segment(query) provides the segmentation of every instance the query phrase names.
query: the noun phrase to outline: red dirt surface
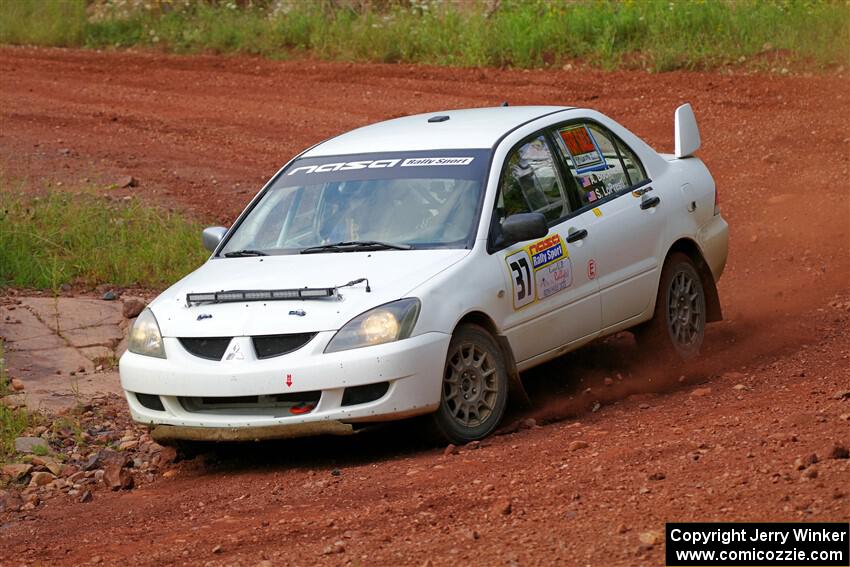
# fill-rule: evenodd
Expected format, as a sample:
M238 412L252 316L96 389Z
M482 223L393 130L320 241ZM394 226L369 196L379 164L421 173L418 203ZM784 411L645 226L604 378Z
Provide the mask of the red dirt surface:
M103 191L184 208L210 220L231 221L266 178L298 150L353 127L399 115L447 108L501 104L574 104L606 112L661 151L672 148L672 111L684 100L694 104L705 141L700 154L716 178L731 233L730 261L719 288L726 321L709 326L705 357L682 372L661 368L624 333L529 372L524 378L535 406L514 410L502 434L454 454L410 440L414 422L351 438L306 440L224 447L176 466L176 475L125 493L100 492L87 505L58 497L32 512L0 515L0 564L277 565L663 565L663 544L654 539L668 521L850 520L850 460L828 458L833 444L850 445L850 368L847 339L850 332L848 197L850 83L846 75L784 77L701 73L664 74L446 69L404 65L376 65L2 48L0 54L0 166L6 178L22 178L25 190L107 184L127 174L139 179L139 187ZM518 429L509 423L532 416L545 426ZM801 471L794 461L814 453L821 461Z

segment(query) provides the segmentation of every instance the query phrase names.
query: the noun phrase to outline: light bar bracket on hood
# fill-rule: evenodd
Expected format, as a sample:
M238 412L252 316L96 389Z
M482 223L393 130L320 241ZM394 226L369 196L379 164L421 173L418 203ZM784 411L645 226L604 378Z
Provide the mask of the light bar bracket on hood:
M273 290L237 290L201 293L188 293L186 297L187 306L202 304L233 303L251 301L302 300L332 298L340 299L339 289L366 282L366 292L372 292L367 278L361 278L336 287L314 288L305 287L301 288Z

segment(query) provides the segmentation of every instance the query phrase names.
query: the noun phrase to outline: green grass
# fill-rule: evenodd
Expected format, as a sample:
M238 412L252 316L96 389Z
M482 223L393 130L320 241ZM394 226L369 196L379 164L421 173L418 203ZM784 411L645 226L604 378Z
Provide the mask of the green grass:
M9 286L49 289L56 289L63 284L138 286L157 288L169 285L201 264L207 255L201 244L201 225L178 214L135 202L116 201L88 194L68 193L49 193L40 197L27 197L11 191L4 180L0 185L0 287Z
M297 2L212 0L204 1L167 0L146 3L127 0L97 0L87 16L85 0L15 0L0 3L0 43L110 47L149 46L182 53L206 51L282 57L305 54L336 60L427 63L436 65L538 67L552 66L578 60L602 68L644 68L658 71L717 67L729 65L779 66L786 64L817 68L850 64L850 2L841 0L502 0L497 9L488 13L488 2L456 3L433 0L392 0L353 2L308 0ZM290 5L289 11L274 8L278 5Z
M64 46L78 46L83 44L87 30L85 2L74 0L3 0L0 4L0 43Z
M27 429L35 424L35 417L23 408L10 408L2 403L2 398L11 392L8 375L6 369L4 354L3 342L0 338L0 464L7 462L15 455L14 444L15 438L19 436Z

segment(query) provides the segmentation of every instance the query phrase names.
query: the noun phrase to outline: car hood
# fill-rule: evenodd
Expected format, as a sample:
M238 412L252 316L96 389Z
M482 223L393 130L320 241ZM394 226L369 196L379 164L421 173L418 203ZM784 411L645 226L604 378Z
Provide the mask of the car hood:
M163 337L221 337L278 334L336 330L357 315L373 307L402 298L416 287L469 254L469 250L432 250L354 252L217 259L212 259L161 294L150 306L158 321ZM261 290L340 286L360 278L368 278L371 292L367 292L365 283L339 289L341 299L332 298L276 301L245 301L236 303L187 305L186 294L234 290Z

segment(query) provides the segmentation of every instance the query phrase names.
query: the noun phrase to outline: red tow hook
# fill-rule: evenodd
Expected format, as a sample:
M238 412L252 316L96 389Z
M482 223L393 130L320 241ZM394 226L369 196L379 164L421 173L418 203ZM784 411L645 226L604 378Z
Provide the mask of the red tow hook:
M310 413L317 405L313 403L300 403L290 408L290 413L294 415L300 415Z

